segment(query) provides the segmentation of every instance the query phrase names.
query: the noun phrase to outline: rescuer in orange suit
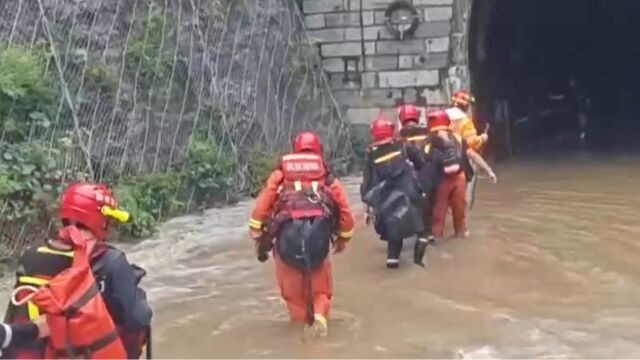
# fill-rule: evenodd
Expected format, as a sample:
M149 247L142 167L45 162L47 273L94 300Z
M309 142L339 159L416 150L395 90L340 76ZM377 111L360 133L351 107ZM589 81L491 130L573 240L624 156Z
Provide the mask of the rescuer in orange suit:
M453 108L447 109L447 113L451 121L452 130L466 141L470 148L477 152L479 152L488 140L488 135L485 133L478 135L476 128L472 119L468 113L470 107L475 101L474 97L469 93L465 91L456 91L452 97L452 102Z
M255 242L258 258L262 263L268 259L268 254L272 249L275 265L275 273L282 297L286 301L291 321L304 322L319 336L327 336L327 319L330 311L332 296L332 272L328 254L332 245L335 254L343 251L353 234L354 219L348 203L345 191L340 181L329 172L323 159L320 138L312 132L302 132L293 140L293 151L280 159L277 169L272 172L256 201L249 224L251 235Z
M428 115L428 124L431 134L431 144L440 150L442 165L442 176L436 190L432 229L434 236L441 238L443 236L447 211L450 206L452 210L454 228L456 237L468 237L468 231L466 223L466 197L465 199L467 177L472 176L471 171L470 160L482 168L489 176L493 182L497 183L497 177L491 168L477 152L470 148L465 140L458 135L450 128L451 123L446 111L435 111Z
M130 214L120 209L112 191L105 185L80 182L69 186L61 195L59 215L63 228L55 239L45 239L34 243L23 252L18 261L15 288L5 316L5 322L18 324L36 320L45 313L51 334L48 338L7 349L9 358L18 359L50 358L53 351L63 358L74 358L66 352L72 351L96 358L136 359L140 357L147 337L153 313L147 301L145 292L138 285L145 273L142 269L129 263L124 253L105 242L112 223L130 221ZM64 300L74 299L84 283L94 292L82 294L83 302L69 304ZM64 312L60 313L60 308L67 305L76 308L71 324L63 319ZM91 267L91 272L82 273L80 264ZM78 276L63 281L74 274L86 274L84 278ZM85 331L87 327L93 330Z

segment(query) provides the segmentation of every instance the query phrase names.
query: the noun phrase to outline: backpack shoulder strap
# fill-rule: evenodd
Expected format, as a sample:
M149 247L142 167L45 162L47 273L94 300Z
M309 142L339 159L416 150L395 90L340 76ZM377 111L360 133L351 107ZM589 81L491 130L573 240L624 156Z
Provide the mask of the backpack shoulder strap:
M91 268L94 275L101 274L104 269L105 265L109 262L114 260L121 256L122 256L122 252L111 246L108 247L92 264Z

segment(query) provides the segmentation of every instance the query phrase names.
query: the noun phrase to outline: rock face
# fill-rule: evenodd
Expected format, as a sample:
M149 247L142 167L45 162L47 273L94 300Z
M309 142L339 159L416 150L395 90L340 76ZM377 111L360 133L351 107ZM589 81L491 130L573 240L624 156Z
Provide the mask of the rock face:
M327 160L336 172L344 172L353 159L350 129L331 91L314 44L310 43L299 6L292 0L1 0L0 5L0 66L6 75L0 85L0 145L7 145L5 124L25 123L24 136L15 142L20 149L37 145L47 171L18 168L15 173L38 174L27 192L15 185L6 197L6 186L0 192L0 257L17 253L21 247L35 239L41 239L56 211L47 211L36 224L36 210L42 208L34 202L34 194L44 192L55 198L58 185L80 178L109 183L113 188L131 181L141 185L153 200L145 203L153 218L161 218L156 200L165 194L177 212L188 208L197 189L209 198L196 206L211 206L217 198L228 199L255 188L263 173L272 167L272 157L290 148L290 140L299 130L315 130L322 137ZM30 78L46 96L33 96L15 106L14 96L24 89L19 86L28 71ZM152 188L146 180L176 190L164 192ZM26 72L19 59L31 59L30 64ZM10 156L3 150L0 165ZM5 208L13 210L8 217Z
M350 151L349 135L339 108L329 90L328 82L319 67L320 60L307 39L300 10L293 1L283 0L18 0L0 2L0 39L17 46L47 49L51 54L49 66L57 96L54 113L59 136L70 132L82 135L78 162L89 163L96 179L108 179L111 174L123 171L137 173L162 172L181 159L193 134L212 137L242 163L250 150L257 147L273 150L288 146L292 134L298 129L309 128L321 131L333 158L344 158Z
M330 75L332 87L339 102L346 107L349 120L355 124L368 124L378 111L389 112L399 103L410 102L423 106L434 107L446 105L451 92L461 88L469 88L466 55L466 28L471 6L471 0L407 0L417 11L419 23L413 35L398 41L385 25L385 11L395 0L304 0L303 7L306 28L319 45L324 70Z

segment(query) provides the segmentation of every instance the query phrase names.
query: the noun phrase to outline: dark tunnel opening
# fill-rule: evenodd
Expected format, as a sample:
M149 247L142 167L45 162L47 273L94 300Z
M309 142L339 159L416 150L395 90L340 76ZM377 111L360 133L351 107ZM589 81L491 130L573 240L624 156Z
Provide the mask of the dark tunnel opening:
M524 155L576 150L605 151L638 149L637 134L640 130L640 120L636 115L636 105L640 103L640 0L483 0L474 1L469 29L469 58L472 87L478 101L474 110L480 131L485 123L492 123L493 148L499 154Z

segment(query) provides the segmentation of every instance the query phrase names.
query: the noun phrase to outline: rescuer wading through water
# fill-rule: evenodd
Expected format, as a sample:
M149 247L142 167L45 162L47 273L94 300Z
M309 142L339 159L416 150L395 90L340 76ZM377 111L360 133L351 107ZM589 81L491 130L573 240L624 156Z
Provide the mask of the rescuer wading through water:
M328 253L333 243L334 253L342 252L353 235L354 221L344 189L339 180L329 172L322 156L322 145L318 136L310 132L302 132L295 137L292 152L281 157L276 170L272 172L257 198L249 224L251 235L255 242L259 261L263 262L268 259L268 253L272 251L275 264L275 272L281 295L286 302L290 318L294 322L304 322L319 336L327 336L327 325L333 294L331 265Z
M468 238L469 234L466 222L466 189L467 179L473 175L473 170L471 166L471 160L482 168L489 176L493 182L497 183L497 177L491 168L478 153L469 147L467 141L452 131L449 117L445 111L436 111L428 114L428 125L434 146L440 150L442 157L441 179L436 190L435 203L433 215L433 233L438 238L443 238L446 216L448 208L452 209L453 223L456 237Z
M423 220L423 208L424 204L422 188L416 173L421 171L427 164L428 160L426 154L419 148L396 137L394 125L382 116L378 116L370 126L372 141L367 151L363 173L363 178L360 190L362 200L374 213L373 219L375 231L380 235L380 239L387 242L387 249L386 268L397 269L404 239L413 236L417 237L414 252L414 264L424 266L423 259L431 232L426 232Z
M439 181L439 169L441 160L439 150L431 146L428 126L419 124L420 113L417 107L412 104L405 104L399 107L398 115L401 126L400 133L401 138L407 143L416 147L425 153L425 165L420 169L415 169L422 188L424 198L423 205L423 221L425 230L424 234L427 244L433 244L435 241L432 230L433 212L435 197L435 190ZM424 240L420 238L417 240Z
M489 138L488 135L489 127L488 123L482 134L478 134L475 123L470 115L471 107L475 102L473 95L465 91L457 91L451 96L452 106L446 111L451 121L451 130L467 142L468 146L479 154L481 154ZM470 209L473 205L475 200L475 190L477 183L477 175L475 172L475 165L471 164L474 171L472 175L467 178L466 201Z

